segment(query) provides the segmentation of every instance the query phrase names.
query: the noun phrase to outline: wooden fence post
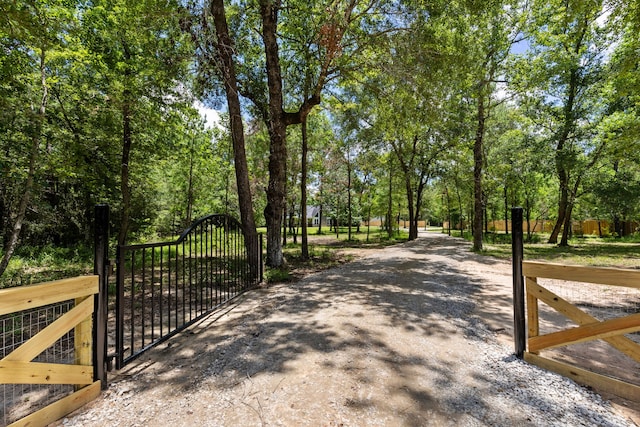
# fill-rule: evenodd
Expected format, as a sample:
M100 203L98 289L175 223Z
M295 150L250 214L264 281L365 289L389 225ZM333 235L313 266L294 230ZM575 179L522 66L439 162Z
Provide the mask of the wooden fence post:
M93 349L94 381L101 381L101 387L104 391L108 387L106 374L107 350L107 314L108 292L108 284L109 220L109 206L104 204L95 205L94 244L94 274L99 275L99 292L95 297L94 323L93 326Z
M526 342L525 307L524 302L525 296L523 275L522 274L523 248L523 209L520 207L513 207L511 211L512 217L512 256L513 278L513 293L514 315L514 331L515 353L518 358L522 359L524 354Z

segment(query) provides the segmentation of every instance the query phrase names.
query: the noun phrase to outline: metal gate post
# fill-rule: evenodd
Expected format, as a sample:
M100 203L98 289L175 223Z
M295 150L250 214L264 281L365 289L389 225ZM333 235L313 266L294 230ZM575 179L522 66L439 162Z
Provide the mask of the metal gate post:
M93 354L94 376L95 381L101 381L101 387L104 391L107 387L106 363L107 359L107 347L106 343L107 337L107 314L108 292L108 251L109 229L109 206L105 204L100 204L95 206L94 211L95 218L94 231L94 274L99 275L99 293L95 296L94 303L93 334Z
M522 359L524 354L526 342L525 308L524 301L525 297L524 286L524 282L522 272L523 250L523 209L520 207L514 207L511 212L512 216L512 256L513 278L513 293L514 315L514 331L515 353L518 358Z

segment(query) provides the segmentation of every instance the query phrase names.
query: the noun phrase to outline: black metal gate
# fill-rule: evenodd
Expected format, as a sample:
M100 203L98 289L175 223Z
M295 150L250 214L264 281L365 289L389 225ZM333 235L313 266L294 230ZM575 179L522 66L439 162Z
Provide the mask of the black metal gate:
M115 315L115 352L116 368L120 368L152 347L162 342L245 291L256 286L262 279L262 238L259 234L256 241L246 246L240 223L227 215L214 214L199 219L175 241L171 242L118 246ZM246 248L252 248L256 253L248 253Z

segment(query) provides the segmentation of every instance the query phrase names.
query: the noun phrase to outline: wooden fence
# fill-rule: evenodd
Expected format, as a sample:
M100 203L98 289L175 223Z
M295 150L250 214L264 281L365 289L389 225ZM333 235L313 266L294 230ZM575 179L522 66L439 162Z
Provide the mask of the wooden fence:
M614 224L606 220L599 220L590 219L586 220L580 220L572 221L572 231L574 235L581 236L589 236L610 237L615 231ZM531 233L551 233L556 221L548 220L531 220L529 226ZM513 229L511 220L493 220L487 222L487 229L492 232L505 232L507 226L510 233ZM630 235L637 231L640 223L633 221L624 221L620 223L620 230L617 230L623 235ZM527 225L525 220L523 223L523 231L527 232ZM452 224L452 228L459 228L459 224ZM448 228L448 222L445 222L445 228ZM464 227L468 226L465 222Z
M59 400L16 421L10 420L12 426L44 426L64 416L97 397L101 389L101 380L95 381L93 343L93 319L96 299L94 297L99 291L99 276L84 276L28 286L0 290L0 316L10 319L19 317L21 312L27 312L71 300L70 309L54 318L48 314L44 316L30 315L26 318L39 317L46 317L46 326L41 328L43 319L38 319L36 323L26 325L24 321L14 327L21 338L27 336L26 340L19 339L17 345L11 347L6 355L0 361L0 384L40 384L45 385L68 384L75 386L75 391ZM38 360L40 355L65 335L72 337L73 348L69 349L75 360L69 364L58 358L55 362Z
M597 340L602 340L633 361L640 363L640 346L638 336L634 337L636 341L625 335L640 331L640 312L636 309L621 317L607 313L607 320L600 320L541 285L537 279L542 278L596 285L600 287L625 287L640 291L640 271L636 270L579 266L570 266L537 262L522 262L522 271L526 284L526 306L528 330L527 347L524 357L526 361L568 377L579 383L635 401L640 402L640 386L606 375L599 374L573 365L541 356L541 351ZM541 334L539 302L544 303L571 321L578 326ZM600 310L609 306L605 301L598 301ZM613 314L623 313L619 311Z

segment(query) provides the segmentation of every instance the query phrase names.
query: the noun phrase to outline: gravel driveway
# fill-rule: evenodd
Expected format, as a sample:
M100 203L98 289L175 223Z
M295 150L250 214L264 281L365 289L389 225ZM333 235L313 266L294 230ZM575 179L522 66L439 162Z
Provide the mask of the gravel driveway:
M343 266L308 276L300 282L276 285L249 292L230 305L153 350L126 369L111 376L109 389L99 398L57 424L67 426L465 426L634 426L633 420L599 396L561 377L529 365L512 356L511 265L470 253L468 242L438 234L425 233L416 241L376 251Z

